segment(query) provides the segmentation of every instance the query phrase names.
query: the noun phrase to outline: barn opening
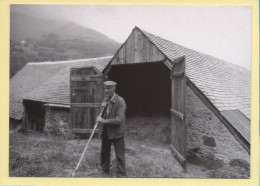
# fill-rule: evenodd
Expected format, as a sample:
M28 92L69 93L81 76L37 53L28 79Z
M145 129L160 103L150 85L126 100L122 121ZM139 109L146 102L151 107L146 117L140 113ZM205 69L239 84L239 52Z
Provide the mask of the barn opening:
M126 116L146 116L150 117L155 116L170 116L171 96L171 88L170 71L163 62L154 62L152 63L125 64L121 65L113 65L109 72L107 74L109 80L112 80L118 83L116 92L125 99L127 106Z
M45 110L44 103L36 101L28 100L24 100L23 102L25 110L25 128L26 132L31 131L39 132L43 132L44 131L45 119Z

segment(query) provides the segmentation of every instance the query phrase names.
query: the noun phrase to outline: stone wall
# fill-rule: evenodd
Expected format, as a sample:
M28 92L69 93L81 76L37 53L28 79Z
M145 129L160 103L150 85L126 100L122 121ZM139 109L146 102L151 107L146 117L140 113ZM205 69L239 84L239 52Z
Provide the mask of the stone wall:
M17 129L15 130L20 130L22 127L22 120L18 120L11 118L9 118L9 129L12 130Z
M54 134L63 137L68 138L71 134L71 128L72 128L71 124L70 111L68 108L64 108L52 107L47 106L46 108L45 119L45 125L44 132L48 134Z
M249 170L250 155L248 153L229 131L221 121L216 117L212 111L208 109L205 105L189 87L187 87L186 108L186 113L187 117L186 121L187 129L187 148L188 152L187 157L188 161L194 164L200 164L210 169L219 168L219 166L228 166L230 167L239 166Z

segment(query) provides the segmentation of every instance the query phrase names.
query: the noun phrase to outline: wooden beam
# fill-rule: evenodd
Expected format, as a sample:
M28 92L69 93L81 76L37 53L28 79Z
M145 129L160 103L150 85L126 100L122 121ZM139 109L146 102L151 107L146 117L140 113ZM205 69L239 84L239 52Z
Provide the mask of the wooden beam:
M110 66L110 62L106 67L104 71L103 72L104 76L107 76L108 72L111 70L112 66L111 64Z
M167 67L167 68L172 69L173 64L168 60L165 58L163 62Z
M186 74L182 71L178 72L176 72L171 74L171 79L174 78L178 77L182 77Z
M185 115L173 109L170 110L172 114L173 114L182 120L184 120L185 116Z
M98 75L72 75L71 77L71 81L98 81L102 80L99 78L102 76Z
M71 107L79 107L84 108L82 107L91 108L98 108L102 105L99 103L71 103Z
M165 59L162 60L152 61L149 62L139 61L135 63L131 63L121 64L111 64L111 68L114 66L123 66L121 65L128 66L133 66L137 64L139 65L140 64L146 64L161 63L165 63Z
M43 105L47 107L52 107L65 108L70 108L70 105L60 104L54 104L48 103Z
M171 149L172 153L176 158L176 160L177 158L183 168L186 170L186 164L187 162L185 158L176 150L172 144L170 144Z
M183 61L184 59L185 61L185 56L180 56L182 57L179 57L173 60L173 63L178 63Z
M23 109L24 109L22 121L22 129L23 133L27 133L26 123L27 117L27 112L24 100L23 102Z
M92 133L93 129L83 129L73 128L72 131L74 133L87 134L88 134ZM95 133L97 133L101 130L97 129L96 128Z
M232 125L250 144L250 121L243 113L238 110L225 110L220 112Z
M87 69L91 69L98 75L102 75L100 76L104 75L95 67L97 66L90 66L88 67L74 68L70 68L70 73L74 72L74 73L79 70Z

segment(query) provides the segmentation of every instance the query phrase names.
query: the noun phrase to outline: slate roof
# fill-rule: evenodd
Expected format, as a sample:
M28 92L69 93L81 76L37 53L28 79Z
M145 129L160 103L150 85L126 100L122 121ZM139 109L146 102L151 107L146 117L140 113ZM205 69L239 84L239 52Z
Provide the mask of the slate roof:
M233 64L199 52L186 48L154 35L140 29L169 59L173 61L175 59L184 55L185 55L186 59L186 74L189 79L194 83L215 106L219 111L232 110L238 110L241 112L250 120L251 116L250 111L251 103L250 105L251 99L250 97L251 93L251 71L247 69Z
M108 63L111 58L109 55L109 57L86 59L65 61L53 62L47 62L29 63L14 76L10 81L10 117L16 119L21 120L23 112L23 108L22 99L28 99L36 101L40 101L49 103L66 104L70 104L69 91L70 90L69 85L70 68L77 68L90 66L94 66L101 72L105 67Z

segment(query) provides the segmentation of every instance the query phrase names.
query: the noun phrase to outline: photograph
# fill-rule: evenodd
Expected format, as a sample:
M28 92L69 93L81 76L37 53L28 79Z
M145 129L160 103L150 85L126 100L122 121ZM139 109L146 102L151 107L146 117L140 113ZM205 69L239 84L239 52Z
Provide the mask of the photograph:
M9 162L8 177L21 177L132 178L209 178L232 179L250 179L251 125L251 69L252 39L251 20L252 6L216 5L156 5L38 4L10 4L10 54L9 99Z

